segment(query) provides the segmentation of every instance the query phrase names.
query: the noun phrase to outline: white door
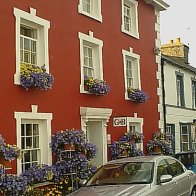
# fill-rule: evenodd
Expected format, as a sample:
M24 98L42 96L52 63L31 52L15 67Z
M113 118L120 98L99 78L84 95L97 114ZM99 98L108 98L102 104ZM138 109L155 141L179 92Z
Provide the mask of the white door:
M96 166L101 166L104 162L105 164L105 153L106 149L105 140L105 135L103 129L102 121L89 121L87 124L87 136L88 142L96 145L97 149L97 154L96 156L91 162L96 164Z

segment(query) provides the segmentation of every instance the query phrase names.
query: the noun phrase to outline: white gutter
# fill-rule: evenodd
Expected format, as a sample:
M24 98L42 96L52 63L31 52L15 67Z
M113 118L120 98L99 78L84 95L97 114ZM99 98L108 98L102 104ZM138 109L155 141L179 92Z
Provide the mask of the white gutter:
M154 6L157 10L161 11L165 10L170 6L162 0L143 0L148 4L150 4Z

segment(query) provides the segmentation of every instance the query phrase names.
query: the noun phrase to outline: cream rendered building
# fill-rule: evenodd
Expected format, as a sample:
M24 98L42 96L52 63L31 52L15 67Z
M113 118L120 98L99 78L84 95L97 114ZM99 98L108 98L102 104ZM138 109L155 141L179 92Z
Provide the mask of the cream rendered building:
M173 135L175 139L172 141L172 146L176 154L179 151L196 150L196 68L188 64L188 55L189 47L185 45L177 38L175 42L172 40L167 44L161 46L161 55L162 75L163 97L163 106L164 120L165 130Z

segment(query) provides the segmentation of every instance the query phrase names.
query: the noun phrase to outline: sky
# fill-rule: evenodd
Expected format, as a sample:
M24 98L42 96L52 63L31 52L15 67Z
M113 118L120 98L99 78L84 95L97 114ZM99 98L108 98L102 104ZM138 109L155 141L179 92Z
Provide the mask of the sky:
M166 10L165 11L161 11L160 18L160 26L161 44L165 44L169 42L169 40L176 40L176 38L180 38L182 43L183 43L189 46L189 61L190 65L196 67L196 11L195 7L196 3L196 0L164 0L170 7Z

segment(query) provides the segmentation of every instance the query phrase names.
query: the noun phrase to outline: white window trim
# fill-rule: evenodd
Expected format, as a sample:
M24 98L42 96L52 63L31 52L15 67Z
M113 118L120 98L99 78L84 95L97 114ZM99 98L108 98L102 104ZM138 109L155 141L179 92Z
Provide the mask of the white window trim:
M126 34L128 35L136 38L139 39L138 23L138 2L135 0L126 0L127 1L131 3L129 4L134 4L134 7L136 15L135 17L136 21L135 20L136 29L134 31L136 32L131 31L127 31L125 30L124 21L124 6L125 0L123 0L121 0L122 16L122 20L121 31Z
M46 125L45 129L47 130L47 134L45 136L44 140L48 145L44 147L48 149L47 150L48 154L44 156L48 157L44 160L41 159L41 163L44 163L50 165L52 164L52 151L50 147L49 146L50 142L51 144L51 127L52 113L39 113L37 112L38 106L36 105L31 105L32 112L14 112L14 117L16 120L16 124L17 142L17 146L21 146L21 123L23 119L35 120L42 120L46 121ZM21 172L21 164L20 160L17 160L17 174L20 174Z
M137 113L134 113L134 117L127 117L127 133L129 131L129 127L130 123L135 123L139 126L137 126L141 132L139 132L143 134L143 118L138 118ZM143 140L142 143L137 144L137 147L143 151Z
M49 63L48 38L48 31L50 27L50 22L37 16L36 15L36 9L30 8L30 13L24 11L17 8L14 8L14 15L16 18L16 72L14 76L14 84L20 84L20 44L20 30L21 20L26 21L34 23L44 28L44 44L45 48L44 50L44 54L39 55L44 57L42 64L42 65L46 64L46 70L49 74ZM39 58L38 60L38 65L39 63ZM39 53L39 49L38 47L38 51Z
M129 100L127 90L127 85L126 70L126 58L127 56L131 58L134 58L136 60L137 64L137 77L138 79L137 84L137 88L141 89L141 85L140 72L140 55L133 53L133 47L132 49L130 46L129 51L122 49L123 60L124 70L124 76L125 92L125 100ZM136 65L133 65L133 70L135 69L134 66Z
M97 45L98 47L99 53L98 51L99 55L99 78L95 78L98 79L104 80L103 79L103 62L102 55L103 41L98 39L93 36L93 32L89 31L89 35L84 34L80 32L79 31L78 35L80 42L80 62L81 76L80 93L89 93L86 91L84 91L84 82L83 65L84 67L83 56L84 52L83 51L83 42L86 41L93 44L93 45Z
M79 0L78 11L79 13L89 17L100 22L102 22L101 6L101 0L95 0L97 1L98 6L96 10L97 11L96 15L94 14L88 13L84 11L83 12L83 7L82 0ZM94 0L92 0L94 1L96 1Z

